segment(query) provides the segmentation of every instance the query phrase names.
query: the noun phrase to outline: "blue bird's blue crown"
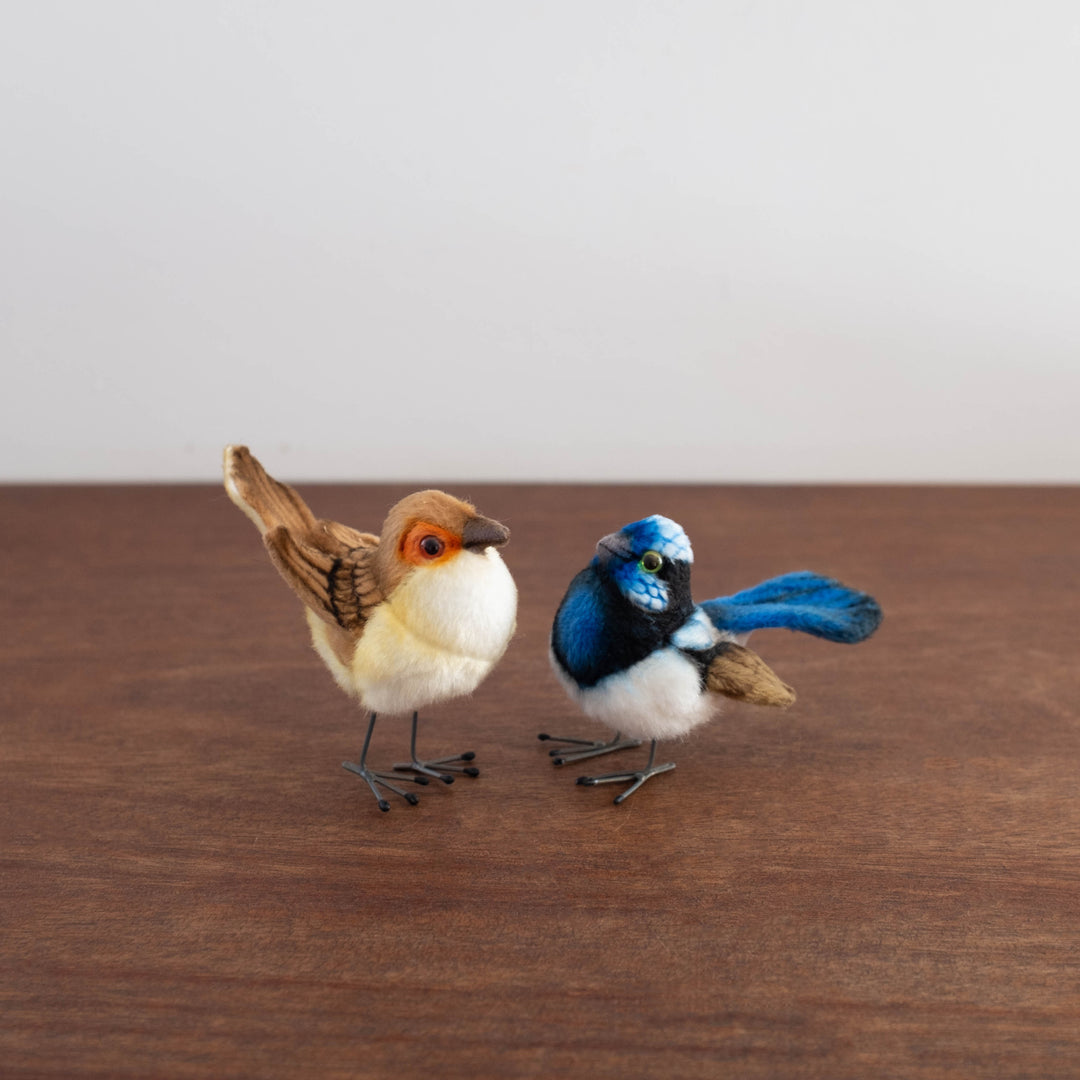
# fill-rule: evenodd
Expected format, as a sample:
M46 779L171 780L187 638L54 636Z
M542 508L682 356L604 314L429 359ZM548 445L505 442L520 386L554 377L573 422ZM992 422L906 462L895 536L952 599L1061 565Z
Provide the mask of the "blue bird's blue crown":
M629 602L646 611L659 612L666 610L670 600L670 589L658 572L664 561L691 564L693 557L690 542L684 530L675 522L658 514L625 525L620 531L600 540L601 561L606 564L619 590Z
M648 550L655 551L665 559L693 563L693 554L688 536L679 524L661 515L652 515L624 526L619 535L625 538L639 559Z

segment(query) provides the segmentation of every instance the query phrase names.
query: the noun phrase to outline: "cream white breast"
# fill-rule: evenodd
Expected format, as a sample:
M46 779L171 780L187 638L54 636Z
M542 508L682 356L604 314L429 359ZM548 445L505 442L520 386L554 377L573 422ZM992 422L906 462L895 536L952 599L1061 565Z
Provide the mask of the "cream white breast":
M464 550L445 563L415 569L371 615L349 664L329 663L325 643L320 647L319 632L313 623L314 643L340 684L358 696L364 706L376 712L395 713L414 711L436 702L471 693L503 655L516 626L517 591L512 578L497 550L488 548L480 552Z

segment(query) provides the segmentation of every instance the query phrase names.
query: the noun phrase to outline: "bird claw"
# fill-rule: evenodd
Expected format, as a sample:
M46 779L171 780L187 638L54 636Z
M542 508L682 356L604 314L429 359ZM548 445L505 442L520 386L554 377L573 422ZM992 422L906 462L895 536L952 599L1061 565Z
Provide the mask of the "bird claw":
M377 714L373 711L370 716L367 732L359 764L352 762L342 762L343 767L361 777L367 784L377 801L380 811L387 812L391 804L383 797L379 789L383 788L397 795L412 805L418 804L419 800L417 796L396 786L396 781L407 781L426 787L434 778L448 785L454 782L454 776L450 773L458 773L472 777L479 776L479 769L470 764L458 764L472 762L476 756L474 752L468 751L456 756L430 760L422 760L417 757L416 744L418 714L413 712L410 751L412 761L405 763L394 763L391 772L369 769L366 765L367 755Z
M423 761L414 758L411 762L393 764L394 772L415 772L417 776L408 778L427 784L427 776L439 780L446 784L453 784L454 778L450 773L457 773L472 777L479 776L479 768L465 763L475 760L475 752L468 751L456 756Z
M583 749L566 749L559 747L547 751L556 766L573 763L620 750L635 748L641 745L641 740L623 739L618 732L610 741L584 739L558 736L540 732L538 739L542 741L555 741L581 747Z
M659 765L654 765L642 770L599 775L594 777L586 776L577 777L577 785L592 786L610 783L633 781L629 786L613 800L616 805L620 804L636 791L650 778L661 773L669 771L675 768L675 763L671 762Z
M405 791L388 781L392 779L408 779L425 786L429 781L426 777L398 777L394 775L377 772L352 762L342 762L343 768L361 777L367 784L376 799L378 807L381 811L386 812L390 811L390 803L382 797L379 788L384 788L399 796L411 805L419 804L419 798L416 794Z

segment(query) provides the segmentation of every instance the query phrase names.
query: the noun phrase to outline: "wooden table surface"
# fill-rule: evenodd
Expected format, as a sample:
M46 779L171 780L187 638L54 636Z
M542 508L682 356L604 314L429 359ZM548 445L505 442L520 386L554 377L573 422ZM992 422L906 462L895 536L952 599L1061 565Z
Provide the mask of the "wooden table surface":
M359 752L364 722L311 652L298 604L270 567L255 531L216 487L10 487L1 489L0 694L0 1075L7 1077L935 1077L1074 1077L1080 1074L1080 701L1080 488L479 486L451 485L514 530L505 556L520 586L520 629L502 665L472 698L430 709L421 735L427 751L476 750L482 774L380 813L362 783L339 765ZM721 595L788 569L816 568L877 594L887 615L878 635L855 648L772 630L752 642L800 697L787 713L740 706L663 752L679 764L617 808L610 789L575 786L581 767L553 768L536 732L599 733L568 702L547 666L547 628L560 595L602 534L654 511L680 520L695 543L694 595ZM318 514L375 529L402 486L300 486ZM377 728L372 760L400 759L408 731L400 719Z

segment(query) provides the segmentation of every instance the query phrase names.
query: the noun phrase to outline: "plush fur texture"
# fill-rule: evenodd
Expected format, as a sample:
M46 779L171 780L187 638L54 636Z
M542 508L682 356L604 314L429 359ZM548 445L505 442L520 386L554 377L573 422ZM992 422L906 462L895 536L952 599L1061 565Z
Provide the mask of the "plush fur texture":
M580 572L572 582L556 615L551 638L551 652L556 663L583 689L587 689L612 676L627 670L665 645L685 619L681 610L646 613L622 596L612 579L601 572L599 566L593 565Z
M498 552L489 547L482 554L464 550L443 566L416 569L373 614L355 650L350 667L354 691L366 707L380 713L406 712L472 692L503 655L515 627L516 587Z
M468 521L477 516L476 509L472 505L438 490L425 490L413 494L391 507L383 524L375 558L376 575L385 595L390 595L408 571L410 565L402 560L401 541L412 526L420 521L431 522L460 538Z
M835 580L807 571L797 571L778 576L734 595L703 602L701 607L714 625L732 633L747 634L757 629L785 628L806 633L840 643L856 643L868 637L876 630L882 619L881 608L873 597L848 587Z
M661 612L667 610L671 597L671 586L664 568L689 567L694 557L688 539L679 525L660 515L653 515L624 527L620 532L603 538L598 545L598 551L605 553L607 566L620 591L627 601L647 612ZM661 571L650 571L645 568L642 557L646 552L660 556L663 562Z
M379 536L315 517L293 489L271 478L245 447L227 447L225 457L225 487L231 499L258 526L275 567L304 604L314 647L340 687L374 712L412 712L433 703L472 692L503 655L515 628L517 594L512 578L495 548L510 536L506 527L481 515L469 504L435 489L412 494L391 508ZM424 537L438 540L438 550L429 556L423 546Z
M694 605L690 588L691 546L680 526L666 518L654 514L600 540L593 561L573 579L557 612L552 630L550 657L556 673L568 693L588 715L635 739L666 739L682 735L714 716L725 697L760 705L787 707L795 701L794 693L757 654L742 644L752 630L779 625L838 641L858 641L870 635L882 619L874 598L807 571L787 574L730 597Z
M552 660L554 670L564 688L585 714L634 739L670 739L683 736L697 726L713 718L721 708L723 697L703 693L699 666L679 649L671 647L656 650L616 675L610 676L586 688L581 687L553 655Z

